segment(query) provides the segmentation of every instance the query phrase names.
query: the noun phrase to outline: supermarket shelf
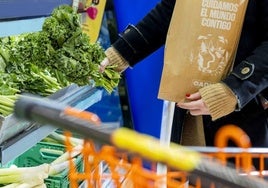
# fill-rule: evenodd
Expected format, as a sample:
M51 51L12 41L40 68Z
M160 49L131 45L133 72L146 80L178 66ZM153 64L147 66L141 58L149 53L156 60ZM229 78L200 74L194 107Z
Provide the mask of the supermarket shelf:
M34 18L22 20L18 20L4 21L0 22L0 29L1 27L0 33L0 37L4 37L18 35L24 33L36 32L41 31L43 23L44 23L45 17L40 17L42 18Z
M21 132L15 136L0 144L0 156L1 164L4 165L10 161L14 159L32 147L44 138L57 129L58 128L50 125L40 125L32 123L29 127ZM54 98L56 100L82 110L86 109L97 102L101 100L103 91L97 88L89 86L78 87L77 85L72 85L69 87L61 90L53 95L50 96L50 98Z
M41 140L45 137L52 132L56 130L56 128L52 126L47 125L45 126L34 126L30 129L26 130L12 139L7 142L3 143L0 147L1 157L1 164L4 165L6 164L32 147Z
M71 5L72 4L72 0L22 0L24 1L18 0L11 0L13 1L7 0L1 0L0 3L0 10L1 8L0 16L0 20L5 19L9 19L33 17L38 17L45 16L49 15L54 8L62 4L67 4Z
M36 32L41 30L44 21L46 17L50 15L54 8L60 5L65 4L71 5L73 0L44 0L40 1L36 0L11 0L13 1L5 0L0 0L0 26L1 30L0 33L0 37L5 37L14 35L18 35L23 33Z

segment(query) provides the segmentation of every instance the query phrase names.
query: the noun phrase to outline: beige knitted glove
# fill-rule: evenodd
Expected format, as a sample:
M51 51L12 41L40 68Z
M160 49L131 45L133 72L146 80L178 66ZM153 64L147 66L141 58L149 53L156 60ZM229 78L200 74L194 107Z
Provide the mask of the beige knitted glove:
M217 83L201 88L199 91L204 102L209 109L213 121L220 118L231 113L236 110L235 109L237 104L237 99L234 93L227 86L222 83Z
M116 65L116 66L115 70L119 72L123 72L125 69L129 67L129 65L127 61L112 47L109 47L105 52L105 54L108 60L107 65L104 66L111 65Z

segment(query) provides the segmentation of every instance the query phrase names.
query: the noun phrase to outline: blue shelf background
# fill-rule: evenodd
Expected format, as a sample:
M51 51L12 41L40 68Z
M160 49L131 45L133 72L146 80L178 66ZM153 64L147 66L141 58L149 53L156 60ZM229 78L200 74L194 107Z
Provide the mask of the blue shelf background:
M35 17L48 16L55 7L60 5L63 4L67 4L71 5L72 4L72 0L0 0L0 21L4 19L26 18Z
M0 22L0 37L12 36L13 35L18 35L22 33L32 32L36 32L41 30L43 23L45 18L41 17L43 18L37 18L21 20L16 20L10 21Z
M41 30L43 22L46 17L50 15L54 8L60 5L65 4L72 5L72 0L0 0L0 37L2 37L21 34L21 33L34 32Z

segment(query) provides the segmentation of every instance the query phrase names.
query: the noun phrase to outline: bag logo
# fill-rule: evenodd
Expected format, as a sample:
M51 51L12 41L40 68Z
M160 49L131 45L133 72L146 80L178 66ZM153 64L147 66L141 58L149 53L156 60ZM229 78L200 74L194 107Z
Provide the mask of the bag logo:
M229 58L229 52L224 48L227 44L228 46L228 41L223 36L219 36L215 37L211 34L209 34L205 36L198 36L196 45L197 43L200 46L190 53L190 60L191 64L198 66L198 70L203 73L213 75L217 75L222 74L225 69L227 62Z

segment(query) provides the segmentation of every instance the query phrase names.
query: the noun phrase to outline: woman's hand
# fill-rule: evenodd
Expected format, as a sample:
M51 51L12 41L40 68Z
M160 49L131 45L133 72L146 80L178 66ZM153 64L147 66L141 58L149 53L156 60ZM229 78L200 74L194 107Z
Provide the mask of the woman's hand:
M186 95L186 99L190 102L178 102L176 105L181 108L189 111L191 115L197 116L198 115L210 115L209 109L207 107L201 97L200 93L198 92L188 95Z

